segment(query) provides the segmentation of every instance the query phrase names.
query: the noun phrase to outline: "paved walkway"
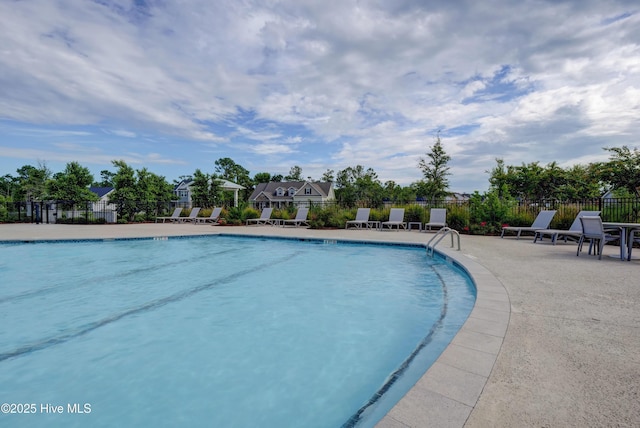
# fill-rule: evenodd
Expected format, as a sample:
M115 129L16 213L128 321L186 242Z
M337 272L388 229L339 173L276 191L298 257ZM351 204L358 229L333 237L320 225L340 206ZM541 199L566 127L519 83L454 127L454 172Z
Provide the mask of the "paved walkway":
M448 250L448 238L437 247L461 263L471 272L478 286L478 300L469 320L435 365L380 423L381 427L638 427L640 423L640 259L624 262L614 258L617 248L607 247L602 261L586 254L576 257L576 244L533 243L528 237L517 240L513 238L462 236L462 252ZM317 230L273 227L222 227L162 224L85 226L29 225L0 225L0 240L80 239L228 233L407 242L426 242L432 235L416 232Z

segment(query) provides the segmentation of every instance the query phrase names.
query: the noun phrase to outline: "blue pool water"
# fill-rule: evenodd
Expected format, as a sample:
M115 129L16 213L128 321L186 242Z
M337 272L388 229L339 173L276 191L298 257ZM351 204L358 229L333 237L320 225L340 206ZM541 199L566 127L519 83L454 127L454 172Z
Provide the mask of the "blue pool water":
M0 246L0 403L9 403L0 414L0 427L142 426L237 427L316 427L373 426L418 379L443 350L467 318L476 298L470 279L451 263L428 257L423 247L270 239L219 237L181 239L9 244Z

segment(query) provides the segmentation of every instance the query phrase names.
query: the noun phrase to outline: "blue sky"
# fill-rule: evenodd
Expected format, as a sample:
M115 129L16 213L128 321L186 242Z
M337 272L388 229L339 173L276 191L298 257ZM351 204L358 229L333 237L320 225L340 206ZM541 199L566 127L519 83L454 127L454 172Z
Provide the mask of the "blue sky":
M571 1L439 1L395 0L359 1L337 0L312 1L191 0L185 3L171 0L0 0L0 175L12 174L22 165L44 163L54 172L62 171L68 162L77 161L91 170L97 180L102 169L114 170L110 161L121 158L137 169L145 167L171 181L195 171L214 172L214 161L227 156L250 171L286 174L293 165L301 166L303 175L319 179L327 169L339 170L358 165L374 169L382 181L392 180L405 186L422 178L417 162L428 152L438 130L446 152L451 156L451 191L487 190L488 173L499 157L509 164L557 162L562 167L608 159L603 147L638 146L640 129L640 6L636 1L579 0Z

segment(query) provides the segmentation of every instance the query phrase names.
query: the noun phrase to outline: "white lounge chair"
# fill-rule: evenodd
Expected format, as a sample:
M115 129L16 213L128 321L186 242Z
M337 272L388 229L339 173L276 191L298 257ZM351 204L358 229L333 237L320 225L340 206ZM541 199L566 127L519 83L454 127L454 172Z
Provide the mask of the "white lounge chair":
M198 214L201 208L199 207L193 207L188 217L181 217L178 222L184 223L189 222L193 222L195 223Z
M346 221L345 229L349 228L349 226L353 226L355 228L360 229L364 226L369 229L374 223L374 222L369 221L370 212L370 208L358 208L355 220Z
M424 230L431 230L432 227L438 227L439 229L447 226L446 220L447 210L444 208L432 208L430 211L430 215L429 222L425 223Z
M282 220L282 226L284 227L290 225L297 227L303 225L303 224L309 226L307 218L308 216L309 208L299 208L294 219Z
M589 250L590 255L593 247L598 254L598 258L601 259L604 246L607 242L618 240L621 238L619 228L613 229L605 229L603 225L602 220L599 216L584 216L579 218L582 224L582 233L578 242L577 256L579 256L585 239L590 241ZM620 246L620 258L623 259L623 248ZM610 233L617 231L617 235Z
M261 213L260 217L258 218L247 219L246 221L246 225L249 225L250 223L254 223L257 225L264 224L262 225L269 224L274 225L273 220L270 219L273 209L274 208L264 208Z
M406 224L404 221L404 208L392 208L390 211L389 220L381 223L381 229L385 229L385 226L392 230L395 225L398 231L401 227L406 229Z
M578 241L582 233L582 226L580 218L584 216L598 216L601 211L580 211L576 217L568 230L552 229L540 229L535 231L534 240L535 244L539 238L542 242L544 236L550 236L552 244L555 245L558 237L564 237L565 243L569 239L574 239Z
M156 224L161 219L163 224L166 220L168 220L172 222L178 222L180 218L180 215L182 211L182 208L175 208L173 214L169 217L156 217Z
M210 222L217 225L222 209L221 207L215 207L209 217L206 217L196 218L196 224L200 224L201 223L205 224Z
M517 240L523 231L530 232L535 232L536 230L547 229L549 226L557 210L544 210L540 211L531 226L527 227L507 226L503 226L501 236L503 238L506 230L511 231L517 232Z

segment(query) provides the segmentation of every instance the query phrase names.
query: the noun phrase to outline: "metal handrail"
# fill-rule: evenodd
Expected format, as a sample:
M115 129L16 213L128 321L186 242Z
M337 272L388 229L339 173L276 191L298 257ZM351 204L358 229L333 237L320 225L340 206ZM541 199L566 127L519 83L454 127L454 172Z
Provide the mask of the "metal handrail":
M433 256L436 245L447 235L451 235L451 247L454 248L454 234L457 238L457 250L460 251L460 237L459 232L455 230L448 227L444 227L439 229L437 233L431 238L427 244L427 254ZM436 241L431 246L431 244L435 239Z

